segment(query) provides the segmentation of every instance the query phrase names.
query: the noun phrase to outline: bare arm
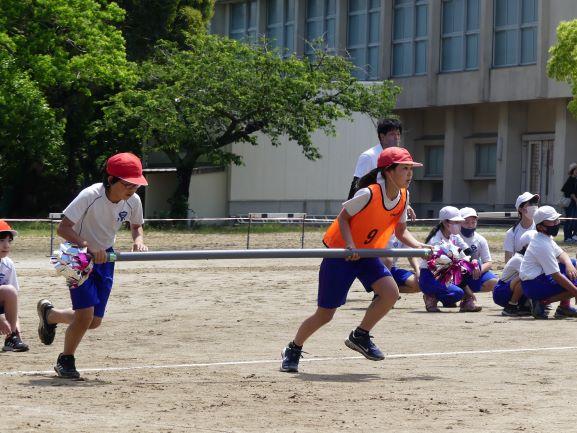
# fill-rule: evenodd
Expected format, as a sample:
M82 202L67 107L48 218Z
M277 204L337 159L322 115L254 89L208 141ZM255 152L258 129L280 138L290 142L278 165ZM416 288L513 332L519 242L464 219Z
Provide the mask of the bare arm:
M148 251L148 247L144 244L143 235L144 237L143 230L143 226L138 224L131 224L130 229L131 227L131 231L133 242L132 251L143 252Z
M339 225L341 235L345 243L345 248L350 249L357 249L353 239L350 227L350 219L352 218L345 209L342 209L337 218ZM345 259L354 261L360 259L359 253L355 253Z
M566 290L574 297L577 296L577 287L564 275L560 272L557 272L551 275L554 280Z

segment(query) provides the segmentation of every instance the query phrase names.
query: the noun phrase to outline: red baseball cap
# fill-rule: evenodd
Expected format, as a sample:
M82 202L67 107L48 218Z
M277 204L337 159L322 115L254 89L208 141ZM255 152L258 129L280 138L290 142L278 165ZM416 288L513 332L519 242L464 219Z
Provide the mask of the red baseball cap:
M5 221L1 219L0 220L0 233L3 232L10 232L14 238L15 237L18 235L18 232L12 229L10 225Z
M109 175L116 177L133 184L144 186L149 185L142 173L142 165L140 159L135 155L131 153L118 153L108 159L106 165L106 170Z
M393 164L405 164L412 165L415 167L422 167L423 164L413 161L412 157L407 149L399 147L390 147L383 149L378 158L377 168L384 168L388 167Z

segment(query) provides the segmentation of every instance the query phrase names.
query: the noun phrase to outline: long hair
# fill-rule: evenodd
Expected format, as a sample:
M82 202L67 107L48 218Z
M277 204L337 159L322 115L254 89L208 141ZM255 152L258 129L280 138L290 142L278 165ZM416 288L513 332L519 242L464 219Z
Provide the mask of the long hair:
M430 231L426 238L425 243L428 243L436 234L442 228L443 224L443 222L441 221Z
M399 164L395 163L385 168L376 168L372 170L361 178L359 179L355 193L362 188L366 188L372 184L376 184L379 172L384 179L386 179L385 174L386 171L394 170Z

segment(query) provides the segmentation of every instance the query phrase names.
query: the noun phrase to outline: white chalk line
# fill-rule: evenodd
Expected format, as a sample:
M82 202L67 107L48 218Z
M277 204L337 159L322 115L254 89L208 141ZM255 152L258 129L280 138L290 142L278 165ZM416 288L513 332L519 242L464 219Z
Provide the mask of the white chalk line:
M79 369L78 372L115 372L141 370L176 369L206 367L212 367L246 365L280 363L280 359L273 360L261 360L233 361L198 363L173 364L155 365L136 365L120 367L103 367ZM577 350L577 346L561 346L557 347L524 348L508 349L495 349L464 351L438 352L397 354L386 355L386 359L437 357L467 355L500 354L531 352L562 351ZM5 376L36 376L41 375L54 374L54 370L33 370L29 371L0 371L0 377ZM342 357L302 358L300 362L314 362L343 361L364 359L364 356L346 356Z

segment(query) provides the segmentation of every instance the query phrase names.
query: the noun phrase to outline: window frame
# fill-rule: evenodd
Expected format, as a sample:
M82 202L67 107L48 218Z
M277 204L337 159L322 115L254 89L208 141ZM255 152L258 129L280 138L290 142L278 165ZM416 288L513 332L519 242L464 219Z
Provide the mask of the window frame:
M235 40L251 43L256 43L258 35L258 0L242 0L242 1L229 4L229 14L228 37ZM244 25L242 30L235 30L233 33L232 26L233 6L242 4L244 11ZM255 13L254 26L251 26L251 5L254 4ZM239 38L233 37L233 34L243 35Z
M279 50L282 52L283 57L288 57L296 52L296 48L294 38L296 31L296 23L297 19L296 14L296 2L299 0L278 0L281 5L280 19L279 23L269 24L269 16L271 1L266 1L266 21L265 32L267 43L269 46L272 40L270 37L270 29L280 29L280 34L282 39L280 42L275 39L275 44L270 46ZM293 41L291 42L292 48L287 47L287 28L292 27L293 31ZM293 9L292 20L287 20L288 11L290 2L292 2Z
M327 53L334 55L336 54L336 28L338 23L337 18L337 0L316 0L322 2L322 10L321 15L311 18L308 16L309 8L309 2L312 0L306 0L305 25L305 44L304 55L310 58L314 53L311 44L316 38L311 40L309 36L309 24L313 22L322 23L322 32L321 36ZM327 37L329 24L330 20L334 22L333 46L329 46ZM330 14L328 12L328 2L334 2L334 12Z
M443 33L444 25L444 8L447 3L457 1L455 0L442 0L441 9L441 24L440 65L439 69L441 73L459 72L466 71L473 71L479 69L479 52L480 30L480 2L483 0L477 0L477 6L479 10L477 12L477 29L468 29L469 0L463 0L463 16L461 17L463 28L461 31L448 33ZM443 64L444 42L447 39L453 39L458 37L461 41L461 66L453 69L445 69ZM477 35L477 52L476 65L473 67L467 67L468 50L467 45L467 38L474 35Z
M366 7L360 11L351 12L350 7L351 2L347 0L346 23L347 32L346 39L346 51L364 49L365 51L364 58L362 62L363 67L353 62L358 71L363 71L363 77L359 77L355 74L360 81L378 81L382 74L382 65L381 34L381 27L382 9L380 0L377 8L371 8L372 0L366 0ZM363 44L350 45L350 16L365 15L365 25L366 30L363 34ZM370 38L371 28L370 24L371 14L378 13L379 18L378 23L378 27L379 35L376 42L370 42ZM369 51L372 47L377 49L377 69L375 74L371 74L366 68L369 64Z
M391 29L392 33L391 38L391 77L400 78L414 76L423 76L428 74L428 59L429 55L428 51L429 31L429 24L430 4L429 0L409 0L404 4L400 4L393 0L393 17ZM395 39L395 20L397 11L404 8L411 10L412 33L410 37ZM410 72L396 75L394 70L395 62L395 58L394 54L396 45L410 44ZM417 10L418 6L426 6L427 10L426 19L427 28L424 36L417 36ZM425 69L423 72L416 72L416 53L417 45L421 42L425 43L425 57L424 61Z
M537 64L537 40L534 47L534 61L526 62L522 62L522 46L523 42L522 35L524 29L534 29L536 34L535 39L537 39L539 28L539 0L535 0L535 20L530 22L523 22L523 0L518 0L518 5L516 13L516 23L497 26L497 0L493 0L493 51L492 68L502 68L533 65ZM497 55L497 34L502 32L505 33L511 31L515 31L517 38L516 48L515 53L516 61L512 63L498 64L496 63Z
M489 141L485 142L481 141L476 141L474 145L475 162L474 167L474 178L496 178L497 170L497 157L498 147L496 141ZM495 155L494 166L494 172L479 172L480 160L480 153L482 150L482 148L488 148L493 146Z
M443 179L444 165L444 144L428 144L424 146L424 153L425 165L424 163L425 168L423 178L428 179ZM432 166L430 158L430 153L433 149L437 150L441 149L441 165L439 173L431 173L428 168Z

